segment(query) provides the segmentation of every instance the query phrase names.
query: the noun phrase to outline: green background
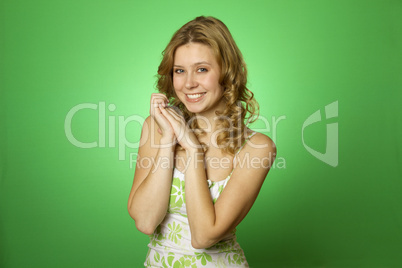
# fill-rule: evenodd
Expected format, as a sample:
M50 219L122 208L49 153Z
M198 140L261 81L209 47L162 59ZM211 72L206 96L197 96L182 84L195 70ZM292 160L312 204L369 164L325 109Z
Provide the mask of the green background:
M134 171L128 158L138 151L134 148L119 149L117 144L125 138L133 143L139 140L140 126L139 122L121 122L132 115L148 116L150 94L154 92L155 76L162 52L175 30L198 15L213 15L227 24L243 54L249 69L249 87L254 93L261 106L261 115L272 124L264 133L275 139L278 149L278 157L253 208L238 228L238 240L244 250L251 267L402 267L402 252L401 89L401 29L402 1L220 1L34 1L2 0L0 8L1 34L0 179L1 219L0 228L0 267L141 267L146 255L149 238L138 231L126 208ZM302 124L309 116L320 108L323 120L304 129L305 143L318 151L325 153L326 123L339 123L339 166L333 167L312 156L304 147L302 141ZM75 146L66 137L64 125L67 114L73 107L84 103L98 104L98 110L84 109L76 113L70 126L77 141L90 142L99 141L99 105L105 103L106 144L84 150ZM338 100L339 117L325 119L324 106ZM272 122L282 117L274 131ZM261 128L261 120L253 127ZM106 109L114 103L115 109Z

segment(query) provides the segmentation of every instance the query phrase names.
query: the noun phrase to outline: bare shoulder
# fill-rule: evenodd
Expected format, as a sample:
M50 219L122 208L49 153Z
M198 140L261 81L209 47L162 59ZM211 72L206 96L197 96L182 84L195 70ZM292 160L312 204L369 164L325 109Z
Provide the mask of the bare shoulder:
M273 142L271 138L261 133L258 132L249 139L241 150L236 157L235 166L241 169L247 170L249 172L255 172L256 170L260 170L261 174L266 174L261 177L264 177L273 164L275 160L277 151L275 143Z
M277 150L276 145L272 139L266 135L258 132L250 138L247 142L247 144L245 150L251 152L256 155L258 155L262 157L267 156L271 156L275 157L276 155Z

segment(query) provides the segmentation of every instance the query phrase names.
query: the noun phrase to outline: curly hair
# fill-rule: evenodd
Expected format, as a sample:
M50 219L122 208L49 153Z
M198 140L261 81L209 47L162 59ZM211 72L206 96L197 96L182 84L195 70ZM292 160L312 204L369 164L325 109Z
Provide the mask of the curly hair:
M193 120L195 115L187 110L185 106L179 99L175 93L173 85L173 70L175 50L179 47L191 43L199 43L209 46L212 50L221 69L221 74L219 80L220 84L224 90L223 96L226 106L224 110L216 112L217 117L217 124L220 131L216 138L216 144L224 151L233 155L244 142L248 124L256 120L258 116L258 104L254 98L254 94L246 88L247 80L247 69L242 55L233 38L225 24L216 18L200 16L182 26L173 36L166 48L162 53L163 57L158 69L157 82L157 88L160 93L164 93L168 98L171 104L179 108L183 114L186 121L190 121L190 127L195 131L196 135L202 135L203 131L198 126L197 120Z

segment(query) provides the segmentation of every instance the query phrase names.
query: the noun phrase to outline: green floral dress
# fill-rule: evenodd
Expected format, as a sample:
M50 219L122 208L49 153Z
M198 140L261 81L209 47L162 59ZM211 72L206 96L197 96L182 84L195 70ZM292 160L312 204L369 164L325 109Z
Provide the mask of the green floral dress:
M147 267L169 267L180 268L189 267L193 268L198 267L249 267L244 255L244 252L236 241L235 229L218 243L206 249L196 249L191 246L191 235L187 216L185 200L185 181L184 174L175 168L174 170L169 205L165 218L150 237L149 250L144 265ZM214 203L215 203L229 181L231 174L226 179L216 182L208 181L211 197ZM249 138L255 134L254 132Z

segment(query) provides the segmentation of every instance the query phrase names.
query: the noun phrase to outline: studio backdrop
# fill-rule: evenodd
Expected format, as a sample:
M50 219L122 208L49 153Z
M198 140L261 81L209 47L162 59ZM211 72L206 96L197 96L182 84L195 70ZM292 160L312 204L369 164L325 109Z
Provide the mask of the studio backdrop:
M150 95L155 92L156 75L162 52L175 31L189 20L201 15L215 16L227 25L244 56L249 71L248 86L260 104L260 118L250 127L269 136L277 145L277 156L253 208L238 228L238 241L244 250L250 267L402 267L402 160L401 71L402 1L273 1L122 1L3 0L0 5L0 177L0 266L9 268L32 267L141 267L145 259L149 237L139 232L127 211L127 202L133 178L142 123L149 114Z

